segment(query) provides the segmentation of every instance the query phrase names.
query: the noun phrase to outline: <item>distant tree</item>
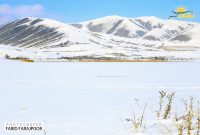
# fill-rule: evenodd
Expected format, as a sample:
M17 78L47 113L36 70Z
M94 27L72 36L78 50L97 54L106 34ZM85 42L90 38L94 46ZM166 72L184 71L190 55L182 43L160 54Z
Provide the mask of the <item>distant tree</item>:
M7 53L5 56L6 59L10 59L10 57Z

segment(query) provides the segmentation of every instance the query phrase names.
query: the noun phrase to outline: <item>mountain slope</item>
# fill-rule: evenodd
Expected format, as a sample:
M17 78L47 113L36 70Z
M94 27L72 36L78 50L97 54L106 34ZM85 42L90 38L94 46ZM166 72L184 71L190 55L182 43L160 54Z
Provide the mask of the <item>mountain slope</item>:
M128 18L117 16L109 16L107 17L106 17L77 24L71 24L74 26L80 29L88 31L93 32L108 34L123 37L137 39L141 38L154 41L162 41L168 39L185 30L197 24L179 21L169 20L163 20L156 17L145 17L133 18Z
M143 28L143 27L133 23L131 19L126 18L117 16L110 16L102 18L99 19L86 22L80 23L82 24L78 25L83 27L78 27L84 30L87 30L93 32L108 34L111 34L117 36L133 38L137 38L143 36L147 31L147 30ZM74 26L76 26L75 24Z
M88 34L70 25L51 20L47 19L24 18L23 18L12 22L0 28L0 44L8 45L13 46L27 48L47 48L55 46L67 46L68 44L72 44L76 42L81 43L86 43L88 36L89 38Z
M163 48L169 50L183 50L181 51L187 50L185 51L190 50L195 50L200 49L200 25L196 25L198 26L192 27L193 28L186 30L188 31L185 31L165 42L160 45L160 48Z

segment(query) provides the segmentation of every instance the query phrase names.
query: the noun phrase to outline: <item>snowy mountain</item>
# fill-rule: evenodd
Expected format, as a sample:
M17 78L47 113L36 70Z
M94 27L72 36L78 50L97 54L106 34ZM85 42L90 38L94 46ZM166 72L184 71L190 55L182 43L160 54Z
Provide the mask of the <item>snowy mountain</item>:
M152 17L142 17L133 19L116 16L110 16L86 22L85 22L78 24L71 24L74 26L81 29L93 32L108 34L109 34L122 37L131 38L139 38L143 37L143 39L151 40L156 41L154 40L159 40L157 41L168 39L173 36L195 25L195 23L191 23L178 21L170 20L163 20L156 17L150 16Z
M51 20L47 19L24 18L23 18L12 22L8 24L7 24L0 28L0 44L2 44L20 47L27 48L49 48L57 46L61 46L70 44L78 42L83 43L87 41L88 35L83 31L77 29L70 25Z
M163 60L196 59L200 58L199 50L200 44L199 36L200 34L199 24L190 22L171 20L163 20L156 17L150 17L128 18L117 16L110 16L102 18L94 20L73 24L67 24L44 18L40 19L36 18L25 18L16 20L0 27L0 56L4 57L8 55L13 58L19 57L37 60L54 60L88 59L110 60L114 59L121 60L136 60L144 59Z
M117 36L132 38L138 38L144 35L147 31L147 30L132 20L130 19L117 16L110 16L102 18L99 19L86 22L80 23L81 24L76 24L73 26L78 26L78 28L80 28L84 30L89 30L87 31L102 33L107 34L111 34Z

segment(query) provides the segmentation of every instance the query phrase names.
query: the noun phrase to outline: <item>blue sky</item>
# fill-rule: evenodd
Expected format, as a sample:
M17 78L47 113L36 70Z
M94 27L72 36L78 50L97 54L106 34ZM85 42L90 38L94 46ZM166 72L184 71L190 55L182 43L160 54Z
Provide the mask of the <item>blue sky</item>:
M0 0L0 23L4 23L13 19L30 16L35 17L43 17L55 19L64 22L69 22L67 23L84 21L110 15L116 15L130 17L135 18L133 17L148 16L156 16L165 19L171 14L171 10L175 10L178 6L185 6L188 10L192 10L197 18L190 20L185 21L191 21L200 22L199 13L200 15L200 10L199 6L200 4L200 0Z

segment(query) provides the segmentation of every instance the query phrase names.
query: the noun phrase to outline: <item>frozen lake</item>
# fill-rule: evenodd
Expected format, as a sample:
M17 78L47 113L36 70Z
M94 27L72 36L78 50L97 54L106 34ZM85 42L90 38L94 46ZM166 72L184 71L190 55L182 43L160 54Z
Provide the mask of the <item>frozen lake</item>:
M5 61L1 60L0 75L0 120L1 127L3 127L5 122L25 121L33 122L31 121L43 122L44 124L47 135L124 135L128 134L126 130L123 127L121 120L130 113L132 101L136 98L149 102L156 105L158 101L158 91L162 90L169 91L175 91L177 98L181 99L193 96L200 99L200 63L196 62L170 63L26 63L11 61ZM22 132L5 132L3 128L0 128L0 134L19 135L24 133ZM34 132L33 135L43 135L43 133ZM30 132L25 134L31 134Z

